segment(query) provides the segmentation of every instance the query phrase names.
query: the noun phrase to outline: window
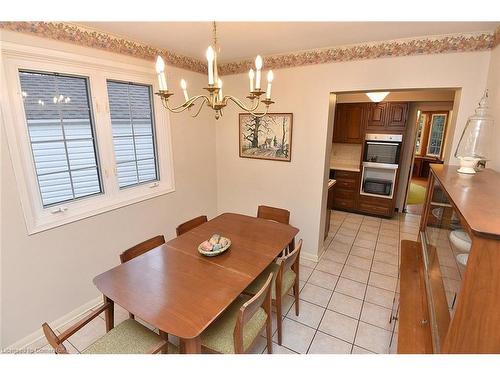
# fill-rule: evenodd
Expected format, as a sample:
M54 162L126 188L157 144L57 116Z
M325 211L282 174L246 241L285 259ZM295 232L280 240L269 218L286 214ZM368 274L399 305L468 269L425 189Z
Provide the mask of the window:
M47 206L84 197L102 192L99 169L96 154L92 115L89 103L88 83L86 78L65 76L52 73L42 73L22 71L19 74L27 125L36 173L43 206Z
M418 117L417 124L417 131L415 147L415 153L419 155L421 154L423 133L425 122L426 124L427 115L420 112Z
M2 111L12 163L28 233L32 234L174 191L173 160L167 111L154 111L162 102L153 93L158 90L154 69L150 67L78 54L10 43L1 46L2 59L0 73L0 89L2 97Z
M417 121L417 130L415 148L415 154L419 156L426 156L440 159L442 156L446 132L446 128L449 112L421 112Z
M442 145L444 137L447 115L445 114L433 114L431 120L429 140L428 139L427 156L433 156L440 157L441 153Z
M122 188L156 180L157 179L156 152L151 97L151 86L109 81L107 84L115 154L119 187Z

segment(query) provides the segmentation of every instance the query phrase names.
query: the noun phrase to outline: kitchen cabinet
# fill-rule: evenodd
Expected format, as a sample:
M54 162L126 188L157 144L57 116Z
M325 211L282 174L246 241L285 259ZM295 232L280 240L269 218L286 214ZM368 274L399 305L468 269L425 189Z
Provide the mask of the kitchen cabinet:
M364 137L364 131L366 119L366 103L340 103L342 104L337 104L335 118L333 134L333 143L363 143Z
M357 205L357 198L359 194L359 185L360 173L358 172L335 170L334 174L336 181L336 183L333 189L333 209L350 210L355 210Z
M409 105L405 102L383 102L381 103L372 103L368 104L367 113L367 117L366 132L373 133L385 133L400 134L404 133L408 114Z
M392 216L394 211L393 204L393 199L382 198L363 195L359 195L358 210L364 213L379 215L384 216Z
M326 213L325 226L324 239L326 239L328 235L330 227L331 215L331 211L334 207L334 186L336 182L335 180L329 180L328 196L327 201L327 208Z

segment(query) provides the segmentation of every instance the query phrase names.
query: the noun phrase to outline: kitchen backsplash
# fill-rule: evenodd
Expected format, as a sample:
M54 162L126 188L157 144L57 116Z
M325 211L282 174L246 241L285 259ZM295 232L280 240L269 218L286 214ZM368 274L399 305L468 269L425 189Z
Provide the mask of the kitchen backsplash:
M361 156L362 148L362 144L333 143L331 155L331 161L344 164L359 164Z

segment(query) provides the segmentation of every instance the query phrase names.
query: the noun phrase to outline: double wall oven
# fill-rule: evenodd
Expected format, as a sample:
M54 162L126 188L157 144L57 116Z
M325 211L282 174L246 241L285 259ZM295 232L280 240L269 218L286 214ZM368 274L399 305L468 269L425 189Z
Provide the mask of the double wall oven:
M398 134L366 134L364 148L363 161L362 182L360 188L360 194L364 195L380 197L390 199L393 197L402 144L402 135Z

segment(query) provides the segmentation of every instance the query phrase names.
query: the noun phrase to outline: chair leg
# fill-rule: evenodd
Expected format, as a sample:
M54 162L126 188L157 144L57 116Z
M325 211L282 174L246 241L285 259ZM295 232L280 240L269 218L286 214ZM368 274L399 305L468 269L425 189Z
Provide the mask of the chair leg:
M278 339L278 343L281 347L282 343L282 304L281 295L277 295L276 298L276 307L277 323Z
M297 279L293 287L293 291L295 299L295 312L296 316L299 316L299 284L298 279Z
M269 311L266 324L266 330L267 348L267 352L268 354L272 354L272 323L271 312Z

